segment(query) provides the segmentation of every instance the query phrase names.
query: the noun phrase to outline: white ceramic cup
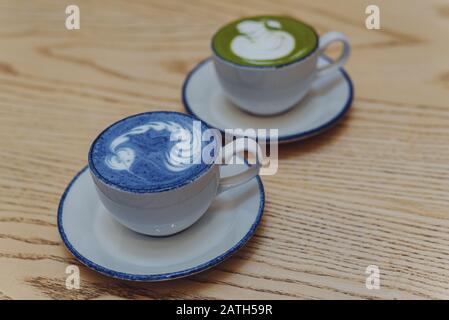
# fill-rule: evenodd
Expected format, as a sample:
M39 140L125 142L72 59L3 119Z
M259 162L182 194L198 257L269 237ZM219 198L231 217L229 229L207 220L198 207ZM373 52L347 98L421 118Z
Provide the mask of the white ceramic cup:
M123 225L137 232L153 236L167 236L180 232L195 223L207 210L216 196L229 189L245 183L258 175L261 161L248 166L245 170L236 175L228 177L220 177L220 164L227 164L238 152L247 151L256 156L259 160L263 158L260 147L254 140L247 138L240 138L220 148L212 166L198 178L184 186L160 192L136 193L119 189L103 182L90 171L101 201L108 211Z
M284 65L272 66L244 66L226 60L213 51L213 60L219 81L228 99L243 110L256 115L272 115L288 110L305 97L313 82L318 77L325 76L337 72L345 64L350 54L350 45L348 39L340 32L331 31L321 36L317 47L305 57ZM343 48L339 57L324 67L317 67L318 57L323 54L327 47L334 42L342 42Z

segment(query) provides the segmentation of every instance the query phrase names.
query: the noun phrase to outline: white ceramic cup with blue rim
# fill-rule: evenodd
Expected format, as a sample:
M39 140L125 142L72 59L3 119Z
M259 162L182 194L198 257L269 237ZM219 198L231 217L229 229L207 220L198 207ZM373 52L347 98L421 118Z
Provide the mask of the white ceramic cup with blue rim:
M213 37L211 45L214 63L218 79L228 99L243 110L256 115L271 115L283 112L291 108L306 96L313 82L316 78L336 73L346 62L350 54L350 45L348 40L342 33L334 31L329 32L319 37L313 28L302 22L289 17L277 16L259 16L237 20L221 28ZM323 54L327 47L334 43L342 43L342 51L339 57L324 66L317 66L318 57Z
M167 236L180 232L195 223L204 214L218 194L249 181L259 174L260 162L244 167L247 168L235 176L220 177L220 165L228 163L239 152L246 151L261 158L261 150L255 141L250 139L236 140L222 147L221 140L216 131L197 119L185 114L174 112L148 112L123 119L106 128L92 143L88 157L90 171L100 199L108 211L123 225L139 233L154 236ZM193 157L200 149L203 153L206 147L201 142L199 149L193 145L199 145L190 138L197 136L197 131L188 125L195 122L200 123L201 130L211 130L213 136L211 142L216 143L214 151L209 163L194 164L178 159L181 150L187 146L193 150L189 155ZM169 137L179 138L173 142Z

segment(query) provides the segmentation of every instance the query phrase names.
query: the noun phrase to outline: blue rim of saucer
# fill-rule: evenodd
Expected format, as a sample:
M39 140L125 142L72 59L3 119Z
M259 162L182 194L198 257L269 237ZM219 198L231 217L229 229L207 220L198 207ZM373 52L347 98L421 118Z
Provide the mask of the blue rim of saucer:
M206 270L213 267L227 259L245 245L248 240L253 236L262 218L265 204L265 193L263 184L259 175L256 177L260 195L259 207L257 216L251 227L243 238L239 242L222 254L206 262L194 267L179 271L160 274L152 274L146 275L125 273L113 270L100 265L88 259L78 252L68 239L63 227L62 218L65 200L73 185L78 179L89 167L85 166L82 170L77 173L70 182L62 195L59 203L57 217L58 231L65 246L72 254L76 258L83 264L89 268L102 274L118 279L133 281L160 281L176 279L192 275Z
M354 89L352 81L348 73L342 68L338 71L340 71L347 83L349 88L349 94L348 98L340 112L327 122L315 128L294 134L279 136L278 139L278 143L287 143L305 139L321 133L332 127L343 118L350 108L352 104L354 93ZM207 63L213 63L213 58L209 57L197 64L188 74L184 81L182 88L182 102L187 113L197 118L210 127L215 128L220 131L223 136L227 134L220 128L214 126L196 114L190 106L187 100L187 87L191 79L200 68ZM331 59L324 55L320 55L326 60L331 61Z

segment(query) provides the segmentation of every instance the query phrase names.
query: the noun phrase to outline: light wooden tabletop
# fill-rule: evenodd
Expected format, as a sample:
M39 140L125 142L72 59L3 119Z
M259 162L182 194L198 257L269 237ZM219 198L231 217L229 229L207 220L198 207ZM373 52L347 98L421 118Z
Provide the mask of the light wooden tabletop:
M449 298L449 58L449 3L445 1L375 1L381 9L381 30L368 30L365 26L365 9L372 1L346 0L275 1L124 1L34 1L0 0L0 299L31 298L225 298L294 298ZM183 110L180 89L187 72L197 63L209 55L209 39L218 27L235 18L263 13L288 14L309 22L321 33L331 30L343 31L351 40L353 52L346 68L354 81L355 99L347 117L333 129L309 140L281 146L279 170L276 175L263 177L267 200L263 220L255 235L244 248L227 261L210 270L188 278L162 283L134 283L110 279L82 266L66 250L57 232L56 213L60 196L69 181L84 166L90 141L107 125L125 116L149 110ZM76 3L81 11L81 30L69 31L65 28L65 6ZM79 265L81 273L81 290L65 289L66 267L71 264ZM380 269L380 290L370 290L365 287L366 267L374 264Z

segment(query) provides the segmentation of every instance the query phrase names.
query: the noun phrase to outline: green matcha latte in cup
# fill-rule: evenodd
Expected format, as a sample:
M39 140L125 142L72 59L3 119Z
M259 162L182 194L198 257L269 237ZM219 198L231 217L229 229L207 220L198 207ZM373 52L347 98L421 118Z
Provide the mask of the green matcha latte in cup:
M221 28L214 36L212 46L216 53L223 58L231 62L243 65L252 66L273 66L287 64L291 62L302 58L306 56L316 48L318 44L318 37L313 28L304 23L289 17L262 16L241 19L230 23Z
M229 23L220 28L212 38L211 45L216 73L221 86L225 94L235 105L248 112L259 115L270 115L280 113L291 108L304 98L316 78L338 72L348 59L350 51L349 41L342 33L331 31L319 37L316 32L311 26L292 17L267 15L243 18ZM341 55L335 60L320 58L328 46L335 42L339 42L343 45Z

